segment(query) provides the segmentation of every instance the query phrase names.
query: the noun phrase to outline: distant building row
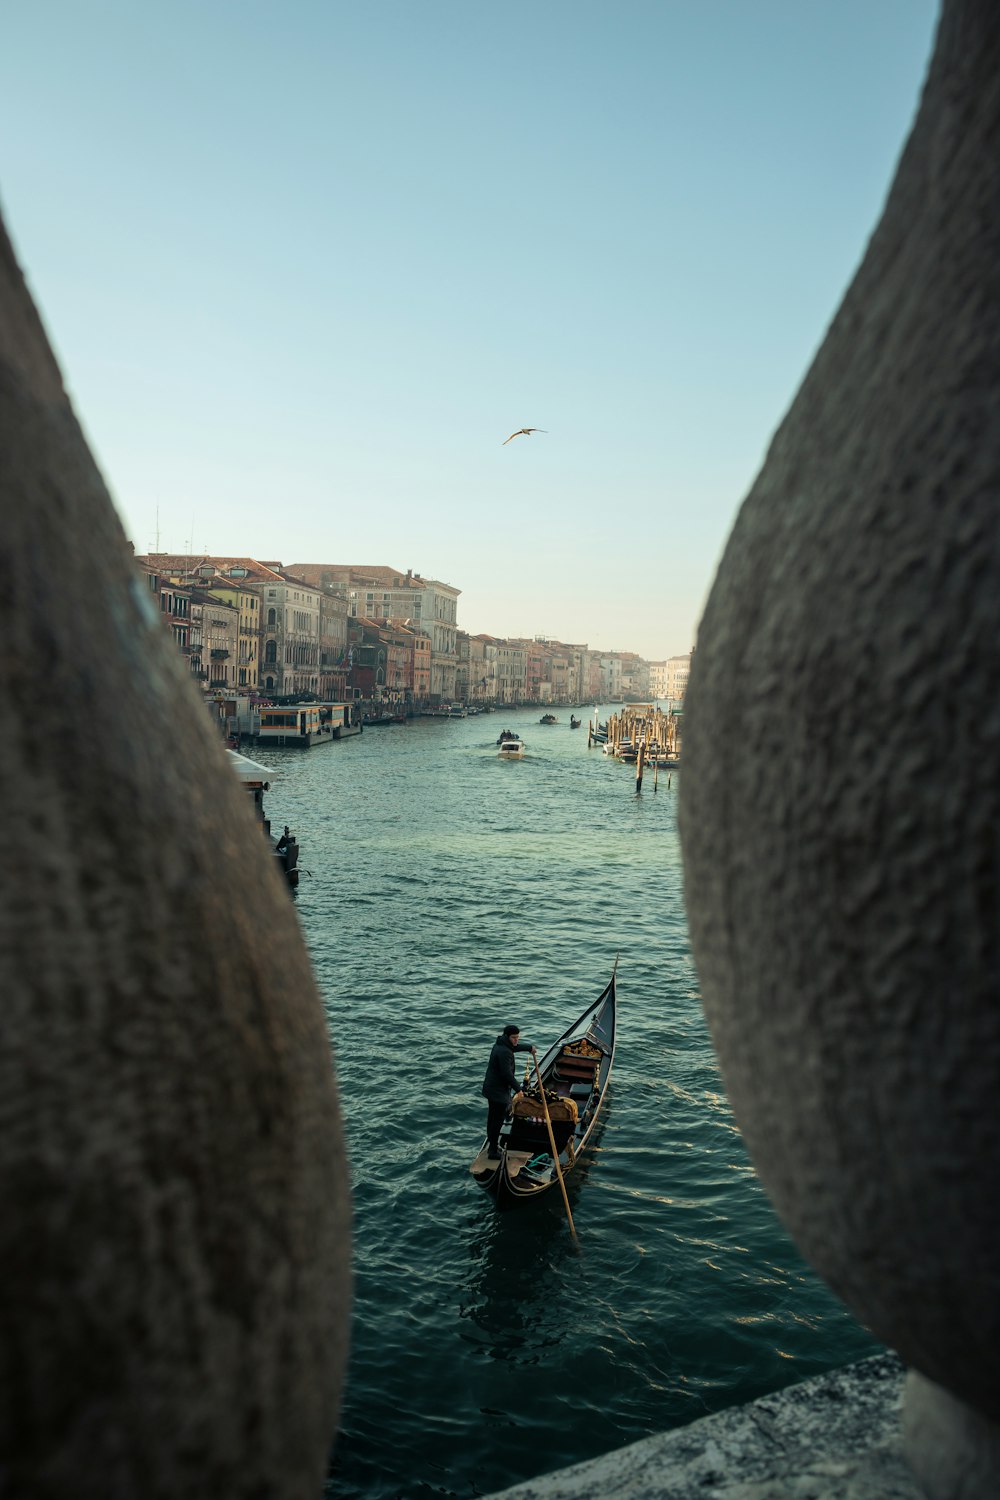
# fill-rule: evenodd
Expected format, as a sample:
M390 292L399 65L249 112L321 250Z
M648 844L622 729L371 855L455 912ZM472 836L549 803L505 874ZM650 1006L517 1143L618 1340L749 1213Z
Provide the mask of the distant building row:
M471 636L457 627L458 588L386 567L292 564L243 558L150 554L136 558L162 616L195 677L208 693L259 693L276 699L313 695L325 701L361 700L394 708L421 708L450 703L580 703L683 698L690 664L689 654L651 663L630 652L603 652L545 639L502 639L484 633Z

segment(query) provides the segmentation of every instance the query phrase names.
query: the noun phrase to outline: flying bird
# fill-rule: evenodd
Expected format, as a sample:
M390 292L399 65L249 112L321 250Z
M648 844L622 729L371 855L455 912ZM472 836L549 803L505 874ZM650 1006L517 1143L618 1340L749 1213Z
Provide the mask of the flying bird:
M548 430L530 427L526 427L513 432L502 444L502 446L507 444L515 437L521 435L529 435L535 432L545 432Z

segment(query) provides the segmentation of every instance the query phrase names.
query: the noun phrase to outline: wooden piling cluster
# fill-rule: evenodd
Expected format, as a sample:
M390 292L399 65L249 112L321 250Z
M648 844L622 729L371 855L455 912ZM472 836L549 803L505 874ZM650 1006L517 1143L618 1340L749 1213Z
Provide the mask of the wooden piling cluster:
M678 763L680 748L680 719L678 714L649 704L625 705L620 713L610 716L606 727L608 752L618 758L636 764L636 791L640 793L645 766L651 762L654 768L654 791L657 784L659 766L675 767ZM599 742L603 736L599 734L596 722L588 731L588 745Z

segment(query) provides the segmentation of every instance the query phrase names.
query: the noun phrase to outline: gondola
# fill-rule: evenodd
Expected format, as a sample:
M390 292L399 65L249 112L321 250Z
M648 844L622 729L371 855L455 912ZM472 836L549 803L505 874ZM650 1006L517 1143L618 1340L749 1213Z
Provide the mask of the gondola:
M571 1173L593 1133L607 1093L614 1058L616 1019L616 968L603 992L539 1059L563 1179ZM511 1115L500 1131L500 1159L490 1157L486 1141L469 1168L476 1181L503 1206L534 1198L557 1185L558 1179L540 1099L526 1091L515 1098ZM538 1088L531 1059L531 1082Z

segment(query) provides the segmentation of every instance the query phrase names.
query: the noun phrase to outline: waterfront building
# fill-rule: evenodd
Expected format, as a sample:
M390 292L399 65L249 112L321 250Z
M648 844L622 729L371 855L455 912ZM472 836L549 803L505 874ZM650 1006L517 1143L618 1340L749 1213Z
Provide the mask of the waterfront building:
M260 604L259 688L270 696L293 697L305 694L320 694L319 650L320 646L319 617L320 590L284 569L280 562L260 561L253 558L148 554L136 559L147 570L157 571L162 577L186 580L205 588L222 588L228 583L257 594Z
M319 696L326 702L343 702L347 695L348 655L348 607L346 593L334 585L322 585L319 590Z
M461 630L456 630L456 673L453 700L462 703L469 703L470 645L470 639L468 633Z
M368 705L373 705L382 701L386 683L387 649L376 622L362 618L348 618L348 694Z
M405 572L380 565L358 565L295 563L290 571L316 586L332 584L341 586L346 592L349 618L386 622L394 618L402 618L423 629L431 640L431 670L430 699L435 704L449 703L454 700L457 657L457 602L461 591L443 582L424 578L410 570Z
M170 632L179 650L190 662L191 650L191 589L173 581L158 569L142 566L146 583L165 626Z
M624 701L643 702L648 701L650 694L648 664L634 652L620 652L619 655L621 663L621 694Z
M262 688L269 696L298 697L304 694L320 695L319 653L320 649L320 590L293 575L282 571L280 563L261 563L261 575L248 581L261 595L263 651L260 674Z
M396 710L406 708L408 700L412 700L412 680L410 675L412 659L412 645L410 633L405 626L390 622L380 628L387 647L385 700Z
M570 671L570 662L568 654L559 643L549 641L546 662L550 701L564 705L576 700L572 699L569 691Z
M220 580L216 574L212 583L205 590L213 598L236 609L238 616L238 631L234 667L236 687L244 692L255 691L258 685L260 646L260 598L255 591L230 580Z
M525 701L527 696L526 673L526 655L524 646L516 642L506 641L498 641L496 652L496 702L503 704L517 704Z
M556 704L579 704L589 697L586 670L589 654L587 646L571 645L538 635L534 641L541 649L541 671L538 683L538 701L549 701Z
M551 687L547 670L547 653L541 639L516 638L507 643L522 647L524 659L524 700L535 703L551 701Z
M421 709L428 704L430 696L431 664L431 641L426 632L411 621L391 620L391 624L399 637L406 653L406 660L404 684L404 702L408 708Z
M135 559L149 579L158 581L149 585L154 592L160 591L161 607L170 608L164 601L163 587L173 590L175 599L186 595L191 609L192 591L200 591L193 617L196 628L193 636L189 630L184 654L190 657L192 674L206 690L210 688L213 671L216 678L226 677L226 687L235 686L248 692L256 688L260 648L260 600L243 582L248 570L236 561L166 554L148 554ZM221 606L235 609L238 621L235 642L231 638L228 620L223 632L229 644L217 644L215 650L227 650L229 656L212 659L207 653L212 649L203 639L203 612L209 597ZM219 565L224 561L233 563L233 578L226 576ZM224 627L209 625L209 636Z
M666 662L665 685L666 689L662 696L671 700L680 700L684 698L690 671L692 653L670 657Z
M571 704L582 704L590 698L589 687L589 674L590 652L586 644L566 644L563 648L568 662L566 680L567 701Z
M667 684L667 659L648 661L649 677L649 689L650 697L654 700L660 700L668 697Z
M587 696L593 696L596 702L613 703L623 701L622 674L622 663L620 653L595 652L592 657L591 668L591 693Z
M239 643L239 609L202 588L192 587L190 591L190 669L210 692L230 693L237 685L237 662Z
M496 702L498 681L497 654L500 640L483 633L469 637L469 661L468 666L469 702L482 705Z

